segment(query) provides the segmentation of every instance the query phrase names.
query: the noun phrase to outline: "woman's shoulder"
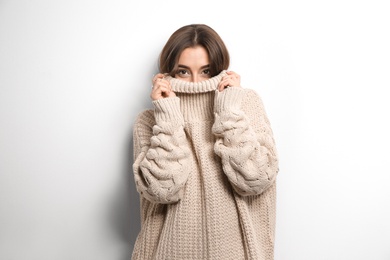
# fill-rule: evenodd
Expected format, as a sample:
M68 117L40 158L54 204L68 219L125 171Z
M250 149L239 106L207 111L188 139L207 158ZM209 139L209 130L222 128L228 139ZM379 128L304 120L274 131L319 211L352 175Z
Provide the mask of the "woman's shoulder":
M136 116L135 123L133 123L137 126L141 125L152 126L155 124L155 120L154 111L153 109L146 109L142 111Z
M262 99L260 94L257 90L250 88L243 88L244 94L244 102L261 102L262 104Z
M253 111L260 112L265 112L265 109L263 101L261 95L257 90L249 88L244 88L245 95L244 96L242 102L243 109L248 112L250 111L255 112Z

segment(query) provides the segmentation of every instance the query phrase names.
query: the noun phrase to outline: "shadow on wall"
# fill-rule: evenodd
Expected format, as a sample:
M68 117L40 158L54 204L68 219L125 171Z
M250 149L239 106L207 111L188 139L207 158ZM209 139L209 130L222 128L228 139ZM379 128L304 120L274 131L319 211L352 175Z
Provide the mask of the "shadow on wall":
M130 260L137 236L140 230L140 198L136 189L132 166L134 162L133 157L133 130L135 119L131 122L132 126L127 136L126 145L125 157L123 169L121 176L122 181L119 185L112 198L111 205L108 205L109 211L109 218L111 225L118 237L119 242L122 243L125 250L122 255L121 260ZM133 75L150 75L150 77L145 76L145 82L140 85L144 85L148 88L146 92L150 91L151 77L159 72L156 66L158 61L153 58L151 64L148 63L146 67L138 67L139 71L135 71ZM140 107L138 113L147 108L150 109L151 101L148 93L147 95L143 95L143 99L140 101ZM140 82L136 81L139 86Z
M109 207L110 209L110 220L115 232L118 236L118 240L124 244L125 250L121 259L126 260L130 260L136 238L140 229L140 209L139 196L135 186L132 167L133 161L133 143L132 130L129 135L130 139L127 145L126 157L129 160L125 160L126 165L123 167L124 171L122 174L122 178L123 182L119 184L119 186L115 193L112 203Z

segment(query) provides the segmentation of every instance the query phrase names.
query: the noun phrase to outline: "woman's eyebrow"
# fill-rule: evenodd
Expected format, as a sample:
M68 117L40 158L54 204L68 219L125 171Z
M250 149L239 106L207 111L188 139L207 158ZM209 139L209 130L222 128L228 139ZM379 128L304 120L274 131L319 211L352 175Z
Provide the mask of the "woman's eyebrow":
M178 64L178 67L188 69L190 69L190 67L184 65ZM201 69L207 68L211 66L208 64L203 66L202 65Z
M191 69L189 67L184 65L178 64L178 68L179 67L187 69Z

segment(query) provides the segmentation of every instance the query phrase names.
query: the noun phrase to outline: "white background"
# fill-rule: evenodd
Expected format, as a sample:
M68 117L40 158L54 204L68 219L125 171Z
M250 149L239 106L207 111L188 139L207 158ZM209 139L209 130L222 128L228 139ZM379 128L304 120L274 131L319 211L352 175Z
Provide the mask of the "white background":
M390 174L389 157L390 21L388 1L251 1L105 1L87 0L55 1L0 0L0 260L100 260L129 259L139 227L139 203L132 176L132 126L137 113L151 106L149 98L150 79L157 70L157 56L173 30L190 23L207 23L219 33L229 48L232 59L231 69L242 75L242 86L257 90L262 97L275 134L280 160L280 172L278 179L277 220L275 260L390 260Z

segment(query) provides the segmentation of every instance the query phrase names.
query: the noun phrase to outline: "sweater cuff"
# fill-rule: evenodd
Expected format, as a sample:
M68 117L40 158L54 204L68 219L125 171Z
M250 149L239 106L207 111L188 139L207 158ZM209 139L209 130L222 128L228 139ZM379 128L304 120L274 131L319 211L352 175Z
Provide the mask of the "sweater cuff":
M228 88L227 88L221 92L220 93L217 89L216 92L214 106L214 112L219 113L225 111L241 110L241 106L242 100L245 94L245 90L241 87L230 87Z
M171 97L167 98L163 98L156 100L152 101L152 102L154 106L154 113L156 121L157 122L161 121L172 122L178 122L182 124L184 123L184 119L180 109L180 99L177 97Z

